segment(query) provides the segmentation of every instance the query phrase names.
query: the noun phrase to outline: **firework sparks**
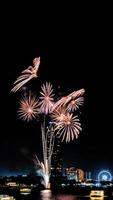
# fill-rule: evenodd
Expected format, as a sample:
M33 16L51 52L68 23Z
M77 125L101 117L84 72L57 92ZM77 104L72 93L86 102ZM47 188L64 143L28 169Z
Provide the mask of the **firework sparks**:
M33 60L33 63L34 67L30 66L26 69L27 70L22 71L22 75L18 77L16 81L14 82L14 86L11 90L11 92L15 92L14 93L18 90L25 84L33 78L36 78L37 77L37 73L40 63L40 57L36 58Z
M52 118L54 122L59 122L65 120L67 112L67 111L64 107L62 108L63 107L59 107L53 111L51 115Z
M69 113L67 113L67 114L63 116L62 120L58 121L60 122L57 121L55 126L56 126L55 130L58 131L57 134L58 135L60 136L58 137L62 137L62 141L66 140L66 142L69 142L75 138L77 139L80 131L82 130L80 122L77 116L72 117L74 116L73 115Z
M46 188L50 187L49 186L49 174L48 169L49 171L48 166L48 161L46 158L46 163L45 164L42 162L40 162L37 156L38 155L35 155L33 160L35 165L36 170L36 174L37 172L38 176L41 176L43 178L42 183L45 187Z
M50 183L51 167L51 159L53 151L54 146L54 142L55 138L54 131L52 124L47 128L47 131L45 131L45 127L44 122L41 127L42 135L42 139L43 155L43 162L40 162L37 156L38 155L35 155L34 160L35 165L37 174L42 177L42 184L46 187L44 188L48 188L50 187Z
M72 112L76 111L79 107L80 106L82 106L84 102L84 98L82 97L80 97L74 100L71 100L69 104L67 105L67 109L70 113L72 110Z
M52 85L50 83L46 82L45 86L44 83L41 88L42 90L42 92L40 92L41 96L39 97L41 101L40 100L39 106L40 104L40 113L42 113L47 114L52 112L52 108L54 104L54 102L53 95L54 97Z
M85 90L83 89L79 89L81 90L75 91L64 97L63 97L54 104L53 109L53 110L61 106L64 106L68 104L69 103L71 103L69 102L78 98L84 94ZM76 106L77 104L80 105L80 101L77 101L76 99Z
M32 120L32 119L37 117L39 112L38 107L38 101L36 97L37 96L32 96L30 93L27 99L26 95L25 97L24 95L20 101L20 106L18 112L19 117L23 120L25 121L25 120L29 121Z

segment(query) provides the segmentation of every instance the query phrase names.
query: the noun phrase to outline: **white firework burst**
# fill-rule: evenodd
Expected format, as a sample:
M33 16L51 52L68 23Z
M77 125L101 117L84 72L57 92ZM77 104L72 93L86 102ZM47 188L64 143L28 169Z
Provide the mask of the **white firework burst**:
M40 113L42 113L47 114L52 112L52 108L54 104L54 100L53 95L54 97L52 85L50 83L46 82L46 84L43 84L41 88L43 90L40 92L41 96L39 97L41 101L40 100L39 106L40 104Z
M24 96L22 98L20 101L20 106L18 112L18 114L21 119L25 121L25 120L28 121L32 120L32 119L37 117L39 112L38 105L39 107L38 102L38 101L36 97L37 96L33 96L30 94L29 93L28 97Z

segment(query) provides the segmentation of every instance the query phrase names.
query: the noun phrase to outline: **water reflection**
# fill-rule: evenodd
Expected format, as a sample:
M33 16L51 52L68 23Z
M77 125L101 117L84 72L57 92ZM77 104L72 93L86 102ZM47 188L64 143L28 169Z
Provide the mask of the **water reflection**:
M87 196L88 195L84 196L80 196L63 194L58 194L56 195L52 194L51 190L43 190L42 192L41 190L39 197L38 195L38 199L37 196L33 196L33 197L28 195L27 197L26 195L24 196L22 195L21 197L17 197L15 198L12 196L4 195L0 195L0 200L3 200L1 199L6 200L111 200L111 199L111 198L104 196L106 197L90 197L89 195ZM113 200L113 197L112 199L112 200Z
M55 195L53 195L51 191L52 190L43 190L42 192L41 190L40 196L40 200L84 200L82 199L87 200L104 200L104 197L95 197L83 196L83 197L72 195L63 194L59 195L61 194Z
M0 195L0 200L14 200L16 199L12 196L8 196L10 195L2 194L4 195Z
M43 190L43 192L42 190L40 194L41 200L80 200L82 199L74 195L62 195L64 194L60 195L54 195L56 196L52 195L52 194L51 190Z
M59 195L57 196L56 196L52 199L55 200L80 200L80 198L73 195Z
M51 190L42 190L40 193L41 200L52 200L53 198L52 199L52 194Z

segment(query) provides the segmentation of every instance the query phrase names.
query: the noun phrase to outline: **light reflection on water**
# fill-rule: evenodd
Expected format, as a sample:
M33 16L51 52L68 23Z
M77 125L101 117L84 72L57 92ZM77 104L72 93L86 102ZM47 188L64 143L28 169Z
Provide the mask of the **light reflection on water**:
M0 200L14 200L16 199L12 196L7 195L3 194L1 195L0 193Z
M64 194L60 195L54 195L56 196L52 195L52 194L51 190L45 190L41 191L40 195L41 199L39 200L79 200L81 199L73 195L62 195Z
M65 194L58 194L56 195L52 194L51 190L44 190L42 191L41 191L39 196L36 195L36 197L28 196L30 195L26 196L24 195L19 198L15 198L15 200L113 200L113 197L103 197L105 198L99 197L91 197L91 198L88 196L79 196L73 195L69 194L71 195ZM0 199L1 200L1 197Z
M63 194L59 195L61 194L56 195L52 195L52 194L51 190L43 190L42 192L41 190L40 196L40 200L109 200L107 198L101 197L92 197L90 198L89 196L85 196L81 197L80 196ZM37 200L39 200L38 198Z
M53 198L51 190L42 190L40 193L41 200L53 200Z
M53 198L55 200L80 200L80 198L73 195L58 195Z

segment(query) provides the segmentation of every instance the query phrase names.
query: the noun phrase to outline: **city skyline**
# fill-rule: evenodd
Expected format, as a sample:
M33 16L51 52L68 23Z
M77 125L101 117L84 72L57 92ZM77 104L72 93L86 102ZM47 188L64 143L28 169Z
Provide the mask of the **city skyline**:
M89 170L104 169L113 170L112 147L112 140L111 117L108 115L111 108L112 101L110 96L111 88L110 77L108 81L107 80L110 74L109 68L110 62L110 55L109 45L105 36L99 28L99 32L96 35L97 28L89 34L89 30L93 30L93 26L89 25L89 24L85 27L86 33L78 32L76 38L73 26L68 36L66 27L62 28L61 32L58 31L61 29L56 29L52 32L51 25L46 31L43 29L32 34L32 23L25 28L21 25L15 29L12 22L8 35L4 36L5 43L2 53L0 89L1 87L1 128L0 165L0 170L8 170L12 172L17 169L20 170L27 168L32 168L32 155L36 153L41 157L41 151L40 138L38 134L40 128L36 124L35 122L27 124L22 122L17 116L18 104L18 97L21 96L19 92L15 95L10 93L14 80L17 78L19 73L31 64L32 60L36 57L40 56L42 61L39 70L39 80L32 80L24 87L24 91L27 86L31 89L39 91L41 85L47 81L50 81L59 93L63 95L67 95L72 91L85 88L85 100L81 115L82 121L82 127L83 131L80 133L79 138L70 144L63 143L63 150L62 152L64 165L75 165L77 168L81 166L82 167ZM101 72L99 69L101 66ZM66 40L64 37L65 34Z

